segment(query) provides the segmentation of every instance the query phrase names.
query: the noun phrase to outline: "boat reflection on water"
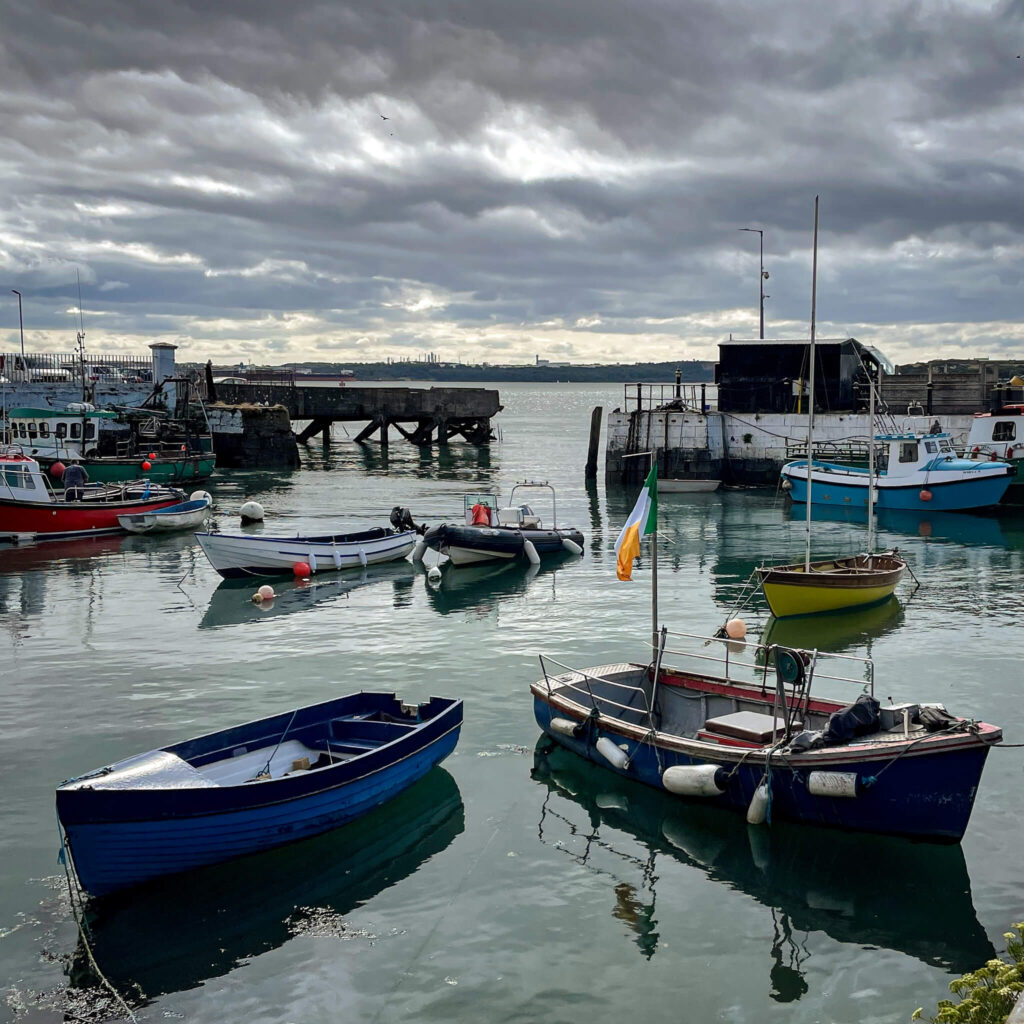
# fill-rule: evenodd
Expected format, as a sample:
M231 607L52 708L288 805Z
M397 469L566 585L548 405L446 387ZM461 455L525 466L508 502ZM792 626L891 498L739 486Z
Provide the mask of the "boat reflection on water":
M753 897L770 911L774 932L767 971L772 999L784 1002L798 999L809 990L801 967L813 953L809 933L820 932L841 943L891 949L957 975L976 968L994 955L994 949L976 916L964 857L960 845L918 844L902 839L842 832L777 822L769 828L747 826L743 818L723 810L674 799L609 773L588 769L586 763L542 738L535 751L532 778L545 787L538 832L541 841L609 880L611 913L629 928L640 951L648 960L658 951L660 939L656 915L657 857L666 856L705 872L708 878ZM639 844L640 854L629 854L630 840Z
M464 829L464 808L457 785L449 772L437 767L405 793L353 823L317 837L244 858L174 876L89 905L86 914L90 946L101 971L124 994L141 994L144 1000L197 987L308 931L345 936L345 915L406 878L447 847ZM70 986L90 990L98 984L81 941L71 963Z
M52 568L61 562L72 562L119 553L128 539L126 534L99 535L26 544L0 543L0 575L17 574L41 568Z
M920 538L945 541L967 545L984 545L1000 547L1021 547L1024 539L1016 529L1004 530L1004 525L1012 526L1009 520L988 515L963 512L928 512L881 509L876 511L876 528L881 531ZM866 509L814 505L812 518L816 520L866 525ZM789 519L804 519L805 505L789 507Z
M494 609L504 599L523 594L531 587L547 585L554 589L556 573L563 564L578 562L578 557L567 552L563 555L549 556L542 565L532 565L519 559L503 562L492 562L466 566L444 565L441 580L434 585L425 579L426 594L431 605L440 615L458 611L475 610L485 613Z
M415 569L407 560L329 574L307 580L273 581L275 598L257 604L252 601L252 594L266 578L225 580L214 590L208 607L198 627L204 629L234 625L294 613L343 596L357 589L371 585L390 582L394 588L394 602L396 607L409 603L416 574Z
M870 645L871 641L894 631L902 625L905 617L904 607L894 595L884 601L870 607L804 617L769 618L762 632L760 643L765 647L775 644L787 647L838 653Z

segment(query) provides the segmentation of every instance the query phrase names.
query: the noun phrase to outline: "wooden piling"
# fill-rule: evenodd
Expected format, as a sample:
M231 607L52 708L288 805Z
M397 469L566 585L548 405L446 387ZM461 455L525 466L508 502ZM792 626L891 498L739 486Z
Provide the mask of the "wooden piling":
M597 405L592 412L587 462L585 469L585 479L597 479L598 454L600 442L603 407Z

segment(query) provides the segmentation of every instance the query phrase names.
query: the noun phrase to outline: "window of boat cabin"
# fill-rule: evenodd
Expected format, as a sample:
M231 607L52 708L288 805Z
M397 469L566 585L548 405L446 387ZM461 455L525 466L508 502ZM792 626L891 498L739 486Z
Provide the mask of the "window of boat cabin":
M62 422L58 422L55 429L55 437L62 439L67 436L67 425Z
M96 423L90 422L85 425L85 435L86 439L94 439L96 436Z
M936 442L932 441L925 441L925 448L927 453L932 454L936 454L938 450Z
M40 438L49 438L49 427L46 421L40 421L38 424L38 433Z
M992 440L995 442L1003 442L1015 440L1015 423L1011 421L1001 421L993 425Z
M70 436L74 439L81 439L81 424L76 422L70 423Z
M11 487L25 489L34 489L36 485L35 481L28 471L20 467L9 468L4 470L4 478L6 483Z
M911 442L902 442L900 446L899 463L912 463L917 461L919 453L918 448L918 443L915 441Z
M37 425L35 421L30 421L28 424L28 435L31 439L37 437Z

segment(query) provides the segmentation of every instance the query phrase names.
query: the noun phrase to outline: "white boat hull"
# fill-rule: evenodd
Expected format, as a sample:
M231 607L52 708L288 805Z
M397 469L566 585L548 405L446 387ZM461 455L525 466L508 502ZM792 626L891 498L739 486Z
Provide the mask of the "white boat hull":
M250 576L292 574L297 563L307 563L312 573L335 571L402 559L412 551L418 535L413 531L394 532L381 529L363 533L330 537L264 537L257 535L234 535L207 533L197 533L195 537L216 571L224 578L242 578Z
M658 493L710 493L718 489L721 481L716 479L658 479Z
M177 513L146 513L118 516L118 522L127 532L135 534L193 529L202 526L210 514L209 506L203 509Z

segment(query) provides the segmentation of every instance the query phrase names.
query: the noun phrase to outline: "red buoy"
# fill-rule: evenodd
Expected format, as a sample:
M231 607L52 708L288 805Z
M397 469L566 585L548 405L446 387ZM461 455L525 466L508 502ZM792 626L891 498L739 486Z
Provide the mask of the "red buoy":
M299 561L293 564L293 573L296 578L308 578L311 574L311 568L308 562Z
M141 467L143 471L148 471L152 468L151 464L148 460L142 462Z
M147 457L151 460L156 458L156 453L150 452Z
M932 499L932 492L927 489L922 489L919 494L920 501L927 502Z
M58 460L51 465L49 472L56 479L61 479L65 471L66 467L62 462Z

